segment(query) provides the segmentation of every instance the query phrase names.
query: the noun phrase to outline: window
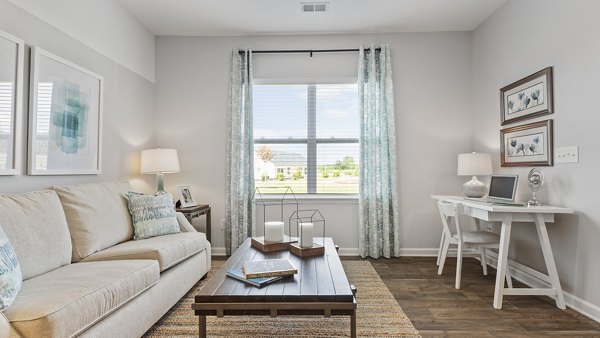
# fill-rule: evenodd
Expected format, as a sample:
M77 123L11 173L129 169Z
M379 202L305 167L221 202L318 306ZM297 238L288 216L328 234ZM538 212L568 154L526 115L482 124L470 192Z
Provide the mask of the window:
M342 84L255 84L253 88L255 171L255 183L257 187L291 186L295 193L358 194L359 172L359 136L358 91L356 82Z

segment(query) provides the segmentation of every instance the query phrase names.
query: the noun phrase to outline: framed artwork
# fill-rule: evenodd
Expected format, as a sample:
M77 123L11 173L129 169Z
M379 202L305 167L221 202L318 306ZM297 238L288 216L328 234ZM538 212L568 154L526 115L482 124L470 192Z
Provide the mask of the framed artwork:
M508 128L500 130L501 136L501 167L522 166L553 166L553 120L547 120L538 122Z
M15 175L20 174L21 154L21 144L23 88L24 46L24 41L0 30L0 175Z
M501 124L504 125L515 122L540 116L553 113L553 90L552 67L548 67L500 89L501 111Z
M102 129L103 77L46 51L33 46L31 54L30 104L28 150L28 175L58 175L101 174Z
M178 193L181 204L181 207L187 207L196 206L197 204L193 197L191 193L191 190L189 185L178 185L177 188Z

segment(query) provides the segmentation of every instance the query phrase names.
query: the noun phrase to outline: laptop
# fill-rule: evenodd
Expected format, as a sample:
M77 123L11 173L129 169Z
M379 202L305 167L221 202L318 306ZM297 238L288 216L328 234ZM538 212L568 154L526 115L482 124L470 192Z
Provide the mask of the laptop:
M522 205L521 203L517 203L514 201L516 194L517 185L518 181L518 175L492 175L490 181L488 196L483 198L466 198L469 200L479 201L484 202L491 203L515 205Z

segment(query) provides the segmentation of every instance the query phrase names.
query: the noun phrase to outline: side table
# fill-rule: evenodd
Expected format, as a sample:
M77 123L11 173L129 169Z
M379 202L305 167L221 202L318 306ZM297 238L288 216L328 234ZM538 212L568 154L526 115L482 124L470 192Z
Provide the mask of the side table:
M211 242L211 209L209 205L199 205L195 206L182 208L177 208L176 211L182 213L191 224L193 219L194 218L202 216L206 216L206 236L208 241Z

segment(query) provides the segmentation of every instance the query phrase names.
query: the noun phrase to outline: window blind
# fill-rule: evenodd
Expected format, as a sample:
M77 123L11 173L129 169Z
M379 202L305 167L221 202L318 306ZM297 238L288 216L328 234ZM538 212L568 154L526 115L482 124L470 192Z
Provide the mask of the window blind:
M13 122L13 84L10 82L0 82L0 169L7 169L13 165L11 158L11 150L13 146Z
M304 84L255 84L253 90L255 162L255 175L256 185L264 192L277 193L277 188L269 192L266 187L278 187L291 186L295 193L358 194L359 173L359 137L358 92L356 83L320 84L302 83Z

